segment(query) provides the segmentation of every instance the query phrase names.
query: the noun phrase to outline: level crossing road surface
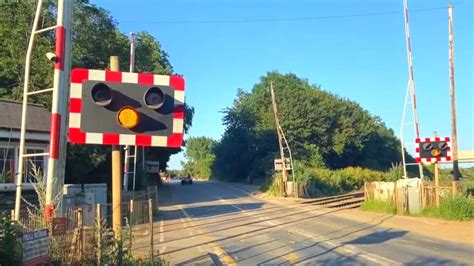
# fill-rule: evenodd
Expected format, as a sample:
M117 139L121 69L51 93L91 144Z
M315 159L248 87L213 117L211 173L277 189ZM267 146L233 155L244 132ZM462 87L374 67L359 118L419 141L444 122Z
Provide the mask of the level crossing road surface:
M268 200L252 196L249 189L228 183L197 181L192 185L182 185L175 179L161 187L159 191L160 210L155 222L154 236L155 248L173 265L366 265L396 265L405 264L428 265L472 265L474 261L474 246L433 239L400 229L380 227L375 224L348 219L335 214L341 209L325 209L319 206ZM380 223L387 215L380 215Z

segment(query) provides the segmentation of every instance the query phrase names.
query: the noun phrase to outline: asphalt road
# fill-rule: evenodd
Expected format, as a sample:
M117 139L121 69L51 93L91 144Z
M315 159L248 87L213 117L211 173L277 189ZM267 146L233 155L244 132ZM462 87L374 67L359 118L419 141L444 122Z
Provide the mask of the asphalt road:
M342 265L346 264L357 265L390 265L405 264L428 265L471 265L474 260L474 246L447 242L429 238L406 231L379 227L375 225L334 216L338 209L322 209L316 206L264 200L251 196L248 189L226 183L210 182L196 182L192 185L180 185L176 180L161 187L159 193L160 210L155 225L155 247L172 265Z

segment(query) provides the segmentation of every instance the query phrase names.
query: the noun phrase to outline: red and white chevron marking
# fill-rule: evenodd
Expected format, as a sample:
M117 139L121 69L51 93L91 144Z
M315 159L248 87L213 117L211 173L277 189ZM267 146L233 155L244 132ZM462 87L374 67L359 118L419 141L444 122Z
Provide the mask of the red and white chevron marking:
M74 143L85 144L120 145L152 146L157 147L180 147L183 142L184 114L184 100L185 82L183 78L179 76L158 75L145 73L138 73L120 72L101 70L94 70L77 68L72 70L71 77L69 108L69 140ZM173 123L173 134L170 136L155 136L138 134L96 133L82 132L80 128L81 124L82 98L82 86L83 82L88 80L114 82L135 83L143 85L160 85L174 87L174 95L175 101Z
M426 158L421 158L420 155L420 148L416 146L416 160L418 163L421 162L425 163L446 162L451 161L452 154L451 153L451 142L450 137L443 137L445 138L437 137L427 137L425 138L416 138L416 143L418 144L421 142L436 142L445 141L448 145L447 157Z

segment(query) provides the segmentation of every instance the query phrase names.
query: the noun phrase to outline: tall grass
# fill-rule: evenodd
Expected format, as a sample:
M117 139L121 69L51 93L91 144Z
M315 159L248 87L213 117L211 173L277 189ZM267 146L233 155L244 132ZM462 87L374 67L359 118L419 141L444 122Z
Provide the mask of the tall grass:
M429 206L423 210L422 215L450 220L470 220L474 219L474 202L473 197L469 196L458 195L453 197L448 197L442 200L439 208L433 206Z
M473 220L474 218L474 201L471 197L467 197L462 195L459 195L454 197L450 196L442 199L439 209L435 206L429 206L424 209L421 213L415 216L425 216L444 219L449 220L460 220L458 221ZM396 206L390 201L384 201L372 199L367 199L361 206L361 210L370 211L393 214L397 214Z
M361 210L367 211L371 211L384 213L395 214L397 213L396 206L390 201L384 201L372 199L368 199L360 206Z

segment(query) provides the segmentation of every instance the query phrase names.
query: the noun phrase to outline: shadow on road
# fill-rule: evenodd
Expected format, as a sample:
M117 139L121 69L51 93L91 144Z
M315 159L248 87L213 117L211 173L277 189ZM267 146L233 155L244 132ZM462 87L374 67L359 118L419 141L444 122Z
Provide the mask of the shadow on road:
M247 259L258 256L275 251L282 248L291 246L297 244L302 244L308 241L313 241L319 238L337 233L344 233L337 236L334 236L328 239L320 240L304 247L282 254L277 257L270 258L262 263L269 263L275 260L294 252L301 252L317 246L321 248L325 248L321 244L325 243L326 241L330 241L339 239L364 231L369 230L376 227L389 217L385 217L375 224L367 223L366 222L353 225L346 227L341 228L327 233L319 235L315 238L311 237L306 238L296 243L288 244L283 245L266 251L261 253L254 254L253 256L245 258ZM330 252L340 247L342 247L347 243L342 243L337 246L329 249L323 252L312 256L303 260L296 262L301 263L308 260L321 256ZM355 229L347 232L343 232L350 227ZM359 226L364 226L361 228L356 229ZM373 222L376 218L372 219Z
M359 262L358 262L356 257L352 256L337 256L339 257L334 257L323 259L311 261L311 263L307 262L307 260L299 262L297 263L309 263L305 265L321 265L325 266L334 265L364 265Z
M388 229L386 230L372 233L355 239L348 242L344 242L343 244L378 244L397 238L402 237L409 232L407 231L390 231L393 229Z
M206 241L199 244L186 246L175 250L163 253L164 254L185 250L199 246L208 244L214 242L218 242L240 238L244 236L249 236L254 237L257 233L287 226L291 224L294 224L324 216L325 215L329 215L330 213L334 213L341 210L336 209L315 215L310 216L294 221L283 222L273 226L269 226L252 230L237 234L228 236L226 237L218 238L212 241ZM283 215L285 216L274 217L267 219L260 220L234 226L212 230L208 232L195 234L193 236L197 237L202 235L211 234L215 233L228 231L230 229L238 227L244 227L253 224L265 223L266 221L275 220L289 215ZM189 238L187 237L182 237L167 241L161 242L164 243L171 242Z
M430 257L425 257L423 256L411 261L404 264L405 265L468 265L466 264L462 264L456 261L451 260L447 259L443 259Z

